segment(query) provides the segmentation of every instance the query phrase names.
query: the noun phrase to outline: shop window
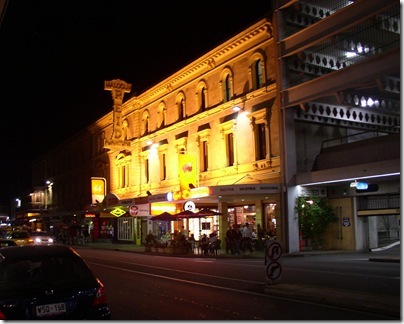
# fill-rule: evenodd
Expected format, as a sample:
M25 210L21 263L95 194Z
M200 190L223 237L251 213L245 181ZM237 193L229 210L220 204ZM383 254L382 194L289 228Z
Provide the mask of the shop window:
M266 236L270 238L276 237L276 205L275 203L271 203L269 204L265 204L264 207L264 216L265 214L264 220L264 224L262 224L262 227Z
M133 241L134 235L134 222L132 217L120 217L118 220L118 240L127 241Z
M255 228L256 218L256 209L255 205L246 205L242 206L238 206L232 207L228 209L229 219L230 226L235 224L241 226L245 224L247 222L254 228Z

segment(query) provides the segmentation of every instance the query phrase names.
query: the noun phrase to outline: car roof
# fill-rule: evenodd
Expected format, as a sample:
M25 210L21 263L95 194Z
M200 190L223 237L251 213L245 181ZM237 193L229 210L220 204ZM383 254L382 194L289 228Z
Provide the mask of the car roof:
M48 257L57 255L60 256L65 256L78 255L76 251L71 248L71 247L63 245L50 245L42 246L31 245L29 246L17 246L5 247L0 250L0 259L4 259L8 260L25 258L30 257L37 257L35 256Z

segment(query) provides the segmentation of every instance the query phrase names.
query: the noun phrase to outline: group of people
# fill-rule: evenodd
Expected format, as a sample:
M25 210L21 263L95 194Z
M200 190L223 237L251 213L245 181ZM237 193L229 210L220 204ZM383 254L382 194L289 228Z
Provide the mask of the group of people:
M231 227L229 227L226 233L226 253L234 255L240 255L240 252L254 254L253 239L257 237L257 244L256 249L262 249L264 233L259 223L257 227L256 233L251 226L247 221L241 230L240 226L236 224Z
M217 250L221 249L221 241L218 237L217 231L213 231L213 232L209 234L209 238L205 233L200 238L199 247L200 247L203 255L217 254ZM181 245L188 246L190 253L194 253L194 249L196 248L197 242L192 232L188 237L188 232L183 225L179 233L179 240L183 242Z
M200 244L202 252L203 255L216 254L217 254L217 252L221 247L221 240L219 239L216 231L213 231L209 236L209 237L205 234L203 234L200 240Z

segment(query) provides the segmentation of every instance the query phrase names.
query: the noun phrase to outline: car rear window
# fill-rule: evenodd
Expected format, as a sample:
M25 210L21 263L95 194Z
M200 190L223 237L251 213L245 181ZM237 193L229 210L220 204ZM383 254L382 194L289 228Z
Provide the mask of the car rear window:
M11 235L11 236L13 239L20 238L29 238L30 236L31 235L27 232L13 232Z
M28 285L37 285L48 284L54 286L64 286L89 283L94 280L92 272L80 258L73 256L54 256L44 259L40 258L32 259L20 260L12 262L3 261L0 266L0 290L5 289L16 289L20 288L24 289Z

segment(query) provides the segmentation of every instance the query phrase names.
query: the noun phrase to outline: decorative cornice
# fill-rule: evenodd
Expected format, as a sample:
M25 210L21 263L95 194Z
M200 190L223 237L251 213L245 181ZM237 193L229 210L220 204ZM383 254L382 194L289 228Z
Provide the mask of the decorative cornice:
M231 39L182 69L168 78L136 97L131 99L124 103L125 107L128 103L130 107L133 101L137 100L140 105L148 101L152 100L153 97L160 97L173 91L179 83L191 75L200 72L204 69L209 70L215 68L217 64L222 58L224 56L229 54L257 37L263 36L268 38L272 38L272 27L268 19L264 18L246 30L245 30ZM140 107L137 104L136 107Z

